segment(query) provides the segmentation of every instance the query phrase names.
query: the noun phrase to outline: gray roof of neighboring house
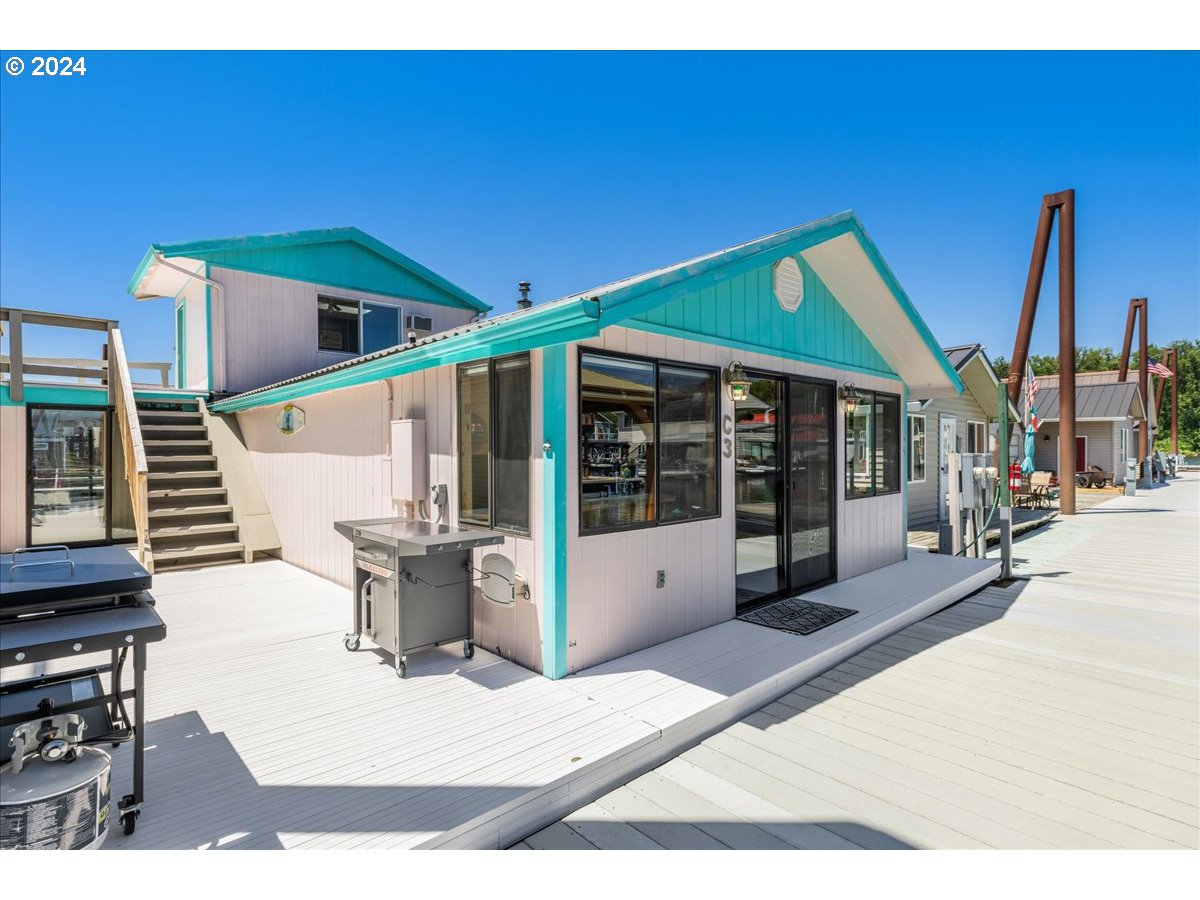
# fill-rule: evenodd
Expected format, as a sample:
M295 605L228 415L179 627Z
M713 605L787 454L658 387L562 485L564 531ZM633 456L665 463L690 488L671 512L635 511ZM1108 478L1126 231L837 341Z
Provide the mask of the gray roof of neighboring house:
M1136 382L1129 381L1120 383L1076 385L1076 419L1126 419L1130 414L1130 410L1136 400L1138 386ZM1058 420L1060 389L1055 385L1043 387L1037 392L1036 403L1040 419L1044 421Z
M975 354L981 350L981 344L974 344L943 348L943 352L946 356L949 362L956 371L961 371L963 365L965 365Z

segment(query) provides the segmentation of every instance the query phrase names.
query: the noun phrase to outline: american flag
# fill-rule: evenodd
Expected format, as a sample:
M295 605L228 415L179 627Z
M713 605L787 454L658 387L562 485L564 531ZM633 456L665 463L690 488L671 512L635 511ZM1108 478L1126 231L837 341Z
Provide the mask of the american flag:
M1028 423L1036 431L1039 426L1039 420L1035 403L1039 385L1031 366L1027 364L1026 383L1026 408Z
M1170 369L1154 358L1150 357L1148 360L1148 373L1157 375L1163 378L1171 378L1173 374Z

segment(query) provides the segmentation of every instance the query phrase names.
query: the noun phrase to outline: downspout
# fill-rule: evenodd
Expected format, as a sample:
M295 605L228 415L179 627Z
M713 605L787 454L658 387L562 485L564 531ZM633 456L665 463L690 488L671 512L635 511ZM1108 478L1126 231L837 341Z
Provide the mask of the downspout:
M154 250L153 257L155 262L169 269L198 280L212 288L215 292L213 324L209 338L213 343L216 351L217 336L220 335L220 352L213 355L222 361L220 382L218 385L216 367L209 373L210 379L209 390L215 393L224 390L223 321L223 288L220 283L206 276L189 270L167 260L160 251Z

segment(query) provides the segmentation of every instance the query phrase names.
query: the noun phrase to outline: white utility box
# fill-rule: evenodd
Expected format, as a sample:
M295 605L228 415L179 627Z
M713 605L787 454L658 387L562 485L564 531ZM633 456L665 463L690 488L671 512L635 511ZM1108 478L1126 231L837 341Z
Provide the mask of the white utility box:
M391 447L392 493L393 500L398 502L427 500L428 494L426 436L425 421L420 419L391 420Z

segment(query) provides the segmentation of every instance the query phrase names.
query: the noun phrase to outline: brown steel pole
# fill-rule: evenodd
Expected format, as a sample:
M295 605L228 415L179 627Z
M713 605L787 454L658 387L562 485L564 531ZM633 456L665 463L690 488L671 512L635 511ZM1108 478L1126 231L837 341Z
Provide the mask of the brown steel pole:
M1056 207L1050 202L1053 195L1045 195L1039 213L1029 271L1010 366L1010 378L1008 388L1009 399L1014 405L1018 403L1025 371L1034 320L1045 268L1053 221Z
M1130 299L1122 351L1119 366L1119 381L1122 382L1126 379L1132 343L1134 321L1139 304L1138 299Z
M1059 206L1059 428L1059 459L1060 515L1068 516L1076 513L1075 392L1075 215L1074 190L1066 190L1052 198Z
M1139 390L1144 406L1145 418L1142 426L1139 430L1139 467L1150 454L1151 402L1149 391L1148 356L1148 302L1146 298L1139 298L1141 309L1139 319L1139 367L1138 378Z

